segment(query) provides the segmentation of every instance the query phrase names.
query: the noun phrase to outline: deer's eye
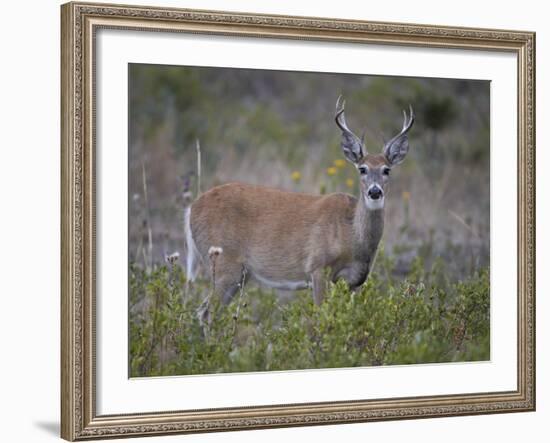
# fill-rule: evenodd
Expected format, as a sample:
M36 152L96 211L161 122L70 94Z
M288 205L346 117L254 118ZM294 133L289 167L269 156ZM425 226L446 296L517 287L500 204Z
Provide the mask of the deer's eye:
M366 175L368 171L368 168L365 166L360 166L358 169L360 174L362 175Z
M390 170L391 172L390 168L385 168L383 169L383 173L385 176L389 176L390 174Z

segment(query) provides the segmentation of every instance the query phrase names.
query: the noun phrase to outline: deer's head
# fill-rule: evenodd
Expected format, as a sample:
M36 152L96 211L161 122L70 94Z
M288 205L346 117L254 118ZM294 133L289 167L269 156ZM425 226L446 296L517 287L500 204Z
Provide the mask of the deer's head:
M414 122L414 112L410 105L409 110L409 115L403 110L404 121L401 131L384 145L382 153L378 154L371 154L367 152L363 137L359 139L349 128L345 120L344 111L345 102L341 96L337 99L335 120L342 133L341 147L347 160L354 164L360 176L360 187L361 197L365 202L367 209L374 210L383 208L386 189L392 168L402 162L409 150L409 146L407 134Z

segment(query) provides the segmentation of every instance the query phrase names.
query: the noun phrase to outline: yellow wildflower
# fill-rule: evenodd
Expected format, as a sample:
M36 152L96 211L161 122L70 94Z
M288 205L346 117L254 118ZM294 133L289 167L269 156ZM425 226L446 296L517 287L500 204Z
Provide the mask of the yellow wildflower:
M349 178L347 179L346 180L346 184L348 188L353 188L354 184L354 183L353 179Z
M296 182L300 181L301 177L301 173L298 171L293 171L291 175L291 179L295 182Z
M326 169L328 170L326 171L329 176L333 176L336 175L337 171L337 168L332 166Z
M402 195L402 199L406 202L408 202L410 199L410 192L406 191L403 191Z
M335 166L339 168L344 168L346 163L345 160L341 159L337 159L333 161L334 166Z

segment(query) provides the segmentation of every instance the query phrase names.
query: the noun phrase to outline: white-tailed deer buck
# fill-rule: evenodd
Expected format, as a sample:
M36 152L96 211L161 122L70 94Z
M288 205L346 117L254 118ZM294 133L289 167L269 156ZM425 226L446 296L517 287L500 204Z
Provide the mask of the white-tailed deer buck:
M215 291L227 304L239 289L240 284L251 278L264 285L280 289L293 290L313 288L314 303L321 304L327 276L333 281L344 279L351 288L357 288L364 283L372 267L383 231L385 194L392 167L401 163L409 150L408 133L414 122L414 114L411 106L409 115L405 112L402 130L385 144L381 154L368 154L363 140L358 138L347 126L344 114L344 102L340 97L337 102L335 120L342 133L341 147L346 158L356 166L359 175L360 191L359 199L347 194L312 195L241 183L231 183L215 187L202 195L187 209L185 216L187 248L187 275L190 280L195 279L198 257L209 270L215 254Z

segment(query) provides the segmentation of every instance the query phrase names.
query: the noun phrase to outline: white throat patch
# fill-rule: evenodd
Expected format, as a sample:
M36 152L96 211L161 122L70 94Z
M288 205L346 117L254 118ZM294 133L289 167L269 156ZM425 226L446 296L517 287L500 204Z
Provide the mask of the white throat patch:
M384 201L385 197L383 196L380 198L376 200L372 199L365 195L364 198L367 209L372 210L376 210L383 209L384 205Z

